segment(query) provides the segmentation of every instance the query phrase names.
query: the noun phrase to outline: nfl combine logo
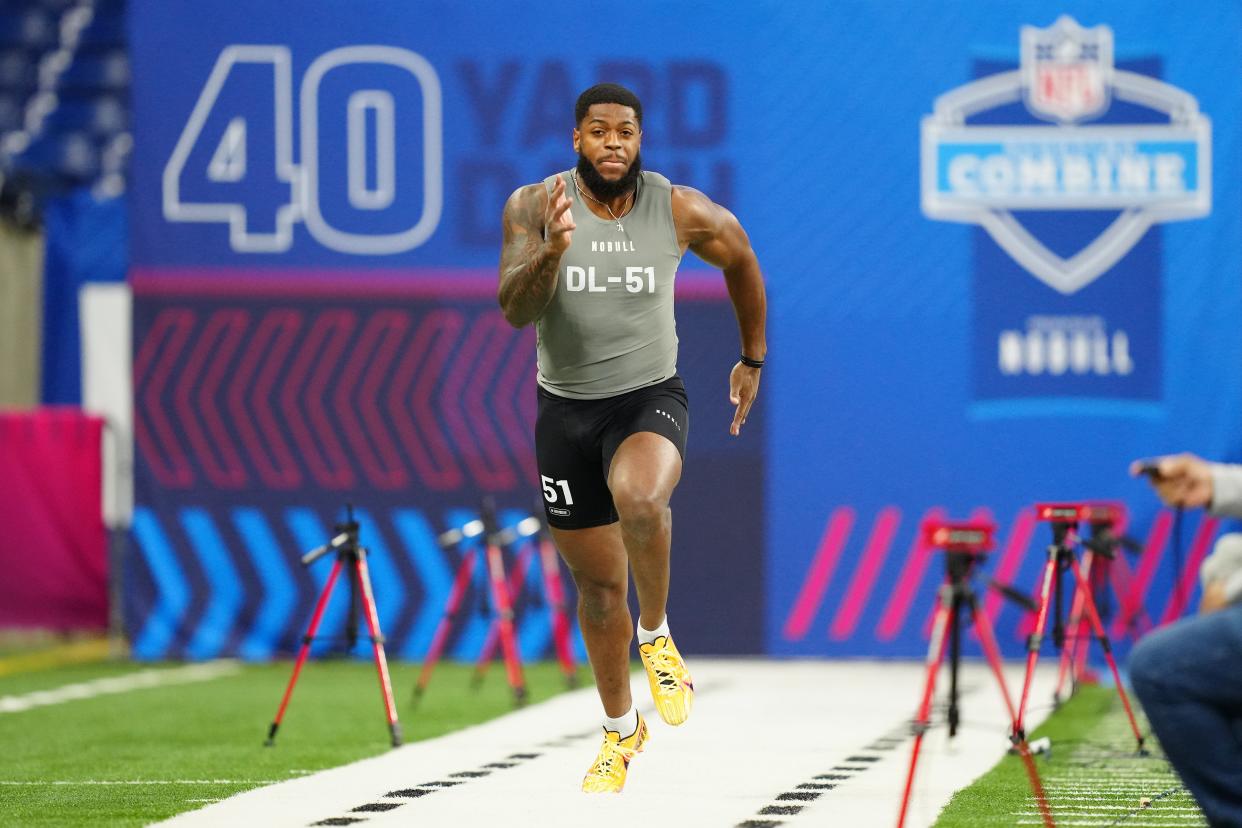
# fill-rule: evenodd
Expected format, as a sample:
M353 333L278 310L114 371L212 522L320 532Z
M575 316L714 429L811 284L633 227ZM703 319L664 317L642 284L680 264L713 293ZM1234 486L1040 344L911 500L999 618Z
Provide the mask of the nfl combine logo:
M1191 94L1156 78L1113 66L1113 32L1105 24L1088 29L1063 16L1048 28L1022 27L1019 69L991 74L942 94L922 124L922 208L928 218L979 224L1010 257L1032 275L1062 294L1071 295L1104 274L1130 250L1154 223L1207 216L1211 205L1210 123ZM1032 211L1093 211L1117 216L1094 239L1067 256L1039 238L1020 217ZM1153 113L1141 123L1091 122L1107 116L1114 100ZM998 124L992 113L1010 113L1019 101L1026 107L1027 121Z
M1052 26L1046 29L1025 25L1021 31L1021 58L1026 106L1034 115L1063 123L1070 123L1087 120L1104 112L1109 106L1113 67L1112 32L1106 25L1085 29L1067 16L1063 16Z

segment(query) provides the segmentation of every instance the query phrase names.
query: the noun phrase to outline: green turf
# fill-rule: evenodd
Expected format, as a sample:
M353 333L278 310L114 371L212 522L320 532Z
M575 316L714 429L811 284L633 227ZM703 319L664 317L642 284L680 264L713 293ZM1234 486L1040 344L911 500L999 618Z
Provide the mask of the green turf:
M245 666L236 674L201 682L145 689L58 704L15 713L0 713L0 825L143 825L261 785L379 754L389 749L388 731L374 666L370 662L327 660L307 663L273 748L262 745L291 672L291 663ZM421 703L414 709L410 696L417 667L394 663L392 677L406 742L437 736L506 713L514 708L502 669L496 666L478 691L469 690L470 665L441 663ZM0 696L15 695L168 665L102 664L60 668L0 678ZM547 699L566 688L556 664L542 663L527 666L526 678L531 702Z
M1171 768L1153 737L1146 737L1150 756L1139 757L1129 723L1115 689L1083 685L1073 698L1056 711L1031 735L1031 741L1044 737L1051 738L1051 752L1035 759L1056 825L1187 826L1202 826L1206 823ZM1022 760L1012 754L970 786L955 794L935 824L941 828L968 828L975 826L1042 825ZM1146 722L1139 718L1141 731L1149 733Z

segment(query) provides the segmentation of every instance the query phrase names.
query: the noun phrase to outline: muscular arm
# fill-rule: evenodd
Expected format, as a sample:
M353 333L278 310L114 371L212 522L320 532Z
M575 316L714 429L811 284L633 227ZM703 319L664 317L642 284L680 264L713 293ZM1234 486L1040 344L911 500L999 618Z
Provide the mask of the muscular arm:
M766 355L766 294L760 267L747 235L734 215L699 192L687 187L674 187L672 197L673 218L682 250L690 249L706 262L722 270L739 327L742 354L753 360L763 360ZM739 361L730 373L730 401L737 406L730 429L730 434L738 435L757 394L761 369L745 366Z
M742 352L751 359L762 360L766 354L766 295L760 266L746 233L734 215L696 190L686 187L674 187L672 200L674 220L683 249L688 248L709 264L722 270L739 325Z
M542 184L533 184L520 188L511 195L504 208L498 300L505 318L515 327L523 327L539 317L555 294L559 261L569 242L573 225L564 193L563 180L559 180L550 197Z

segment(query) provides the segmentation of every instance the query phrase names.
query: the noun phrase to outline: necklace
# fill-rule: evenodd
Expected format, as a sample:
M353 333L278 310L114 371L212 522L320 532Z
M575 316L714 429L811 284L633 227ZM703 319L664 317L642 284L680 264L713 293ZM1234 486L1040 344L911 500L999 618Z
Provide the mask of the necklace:
M571 177L577 191L586 198L604 207L615 222L618 230L624 233L624 228L620 220L622 216L627 215L627 211L624 209L634 195L634 190L628 195L623 203L623 210L620 216L614 213L608 204L594 197L581 188L578 182L576 172L571 172Z

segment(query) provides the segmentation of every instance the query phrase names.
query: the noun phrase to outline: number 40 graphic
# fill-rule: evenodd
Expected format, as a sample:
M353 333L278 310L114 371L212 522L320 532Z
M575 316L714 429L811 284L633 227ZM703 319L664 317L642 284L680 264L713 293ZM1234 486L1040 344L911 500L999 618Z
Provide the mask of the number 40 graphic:
M222 50L167 163L163 176L163 211L168 222L228 223L230 246L237 252L278 253L290 249L295 222L304 221L311 236L325 247L342 253L385 255L408 251L428 240L439 222L443 199L441 90L436 71L424 57L405 49L385 46L350 46L329 51L313 61L303 77L300 92L300 163L295 164L291 56L286 46L233 46ZM344 175L346 204L330 204L332 216L388 217L387 225L409 211L410 199L399 199L396 139L398 96L378 82L352 91L344 100L321 100L324 78L336 69L369 65L387 68L375 76L393 83L393 68L414 77L422 100L422 206L416 221L394 232L363 233L336 227L322 209L321 186L324 177ZM345 158L320 157L320 108L329 116L339 112L345 119ZM270 92L271 101L256 108L254 97ZM209 120L218 125L225 118L226 126L204 133ZM231 83L251 97L239 102ZM256 144L270 139L272 147ZM359 226L377 222L355 221Z

